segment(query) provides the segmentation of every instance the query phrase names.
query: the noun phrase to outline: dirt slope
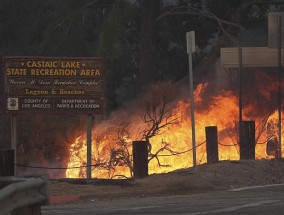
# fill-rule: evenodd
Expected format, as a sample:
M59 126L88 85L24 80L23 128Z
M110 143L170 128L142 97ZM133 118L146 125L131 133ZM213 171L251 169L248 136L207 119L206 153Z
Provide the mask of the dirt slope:
M170 173L162 174L155 174L142 179L116 180L79 180L71 179L49 180L49 192L50 196L59 196L66 195L75 196L82 201L100 201L113 199L126 198L154 196L161 196L187 194L191 194L222 190L226 190L239 187L269 184L284 183L284 161L273 161L272 160L261 160L222 161L215 164L206 164L191 168L178 170Z

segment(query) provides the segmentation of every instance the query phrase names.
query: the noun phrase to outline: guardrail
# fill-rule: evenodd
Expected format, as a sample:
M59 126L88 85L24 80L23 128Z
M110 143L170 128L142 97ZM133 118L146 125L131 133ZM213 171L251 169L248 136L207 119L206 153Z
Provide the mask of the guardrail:
M12 213L13 211L22 207L48 203L48 193L47 184L48 178L44 176L34 177L24 178L26 177L16 177L10 176L12 177L0 177L0 215L6 215Z

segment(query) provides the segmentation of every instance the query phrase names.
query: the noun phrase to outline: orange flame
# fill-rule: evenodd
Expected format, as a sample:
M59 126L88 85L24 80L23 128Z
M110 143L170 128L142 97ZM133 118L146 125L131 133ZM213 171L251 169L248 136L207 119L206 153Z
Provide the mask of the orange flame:
M219 156L219 160L239 160L239 150L237 134L237 126L239 110L238 103L238 98L230 91L223 91L219 95L208 98L204 98L204 94L208 89L208 84L200 84L194 92L195 104L196 141L197 145L197 163L201 164L206 162L205 126L218 126ZM94 166L92 169L92 177L99 178L110 178L116 175L131 177L130 165L125 165L132 160L131 156L132 152L131 145L133 139L137 133L137 128L141 128L145 127L139 118L134 115L129 124L117 124L114 120L109 123L99 126L93 131L92 144L92 163ZM169 143L170 150L165 150L159 153L159 163L154 159L149 162L149 174L167 172L178 169L193 166L192 156L191 131L190 108L189 101L180 100L172 111L172 117L177 118L178 121L162 129L161 134L150 139L152 147L152 152L156 152L163 147L163 143ZM86 177L86 168L72 168L86 165L86 136L81 134L70 147L70 161L67 166L66 177L71 178L79 178ZM260 117L252 119L256 122L256 140L259 144L256 144L256 159L269 158L266 152L266 144L260 144L262 142L266 143L267 136L266 131L266 120ZM123 154L127 158L121 164L113 165L111 159L113 155L120 156L119 152L123 151L123 147L128 150L128 154ZM254 107L251 105L244 108L243 120L249 120L249 113L253 113ZM267 120L277 122L277 112L274 112ZM123 131L122 127L127 128L128 132ZM204 101L206 104L206 110L204 107Z

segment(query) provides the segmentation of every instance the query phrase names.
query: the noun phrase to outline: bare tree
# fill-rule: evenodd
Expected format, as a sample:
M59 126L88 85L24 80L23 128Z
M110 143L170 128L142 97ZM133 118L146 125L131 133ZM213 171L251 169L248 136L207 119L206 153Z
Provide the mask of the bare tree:
M147 128L143 132L143 137L148 141L150 138L160 134L160 130L165 127L175 122L177 119L173 117L171 109L174 107L169 104L172 102L176 95L176 90L174 86L171 82L165 81L167 82L162 82L151 85L149 89L149 94L145 101L145 110L142 116L143 121L147 124Z
M171 103L176 96L176 90L174 86L171 82L166 81L158 83L151 85L149 91L148 97L146 98L145 105L145 110L142 116L142 120L146 123L147 127L143 132L143 138L147 141L148 145L149 161L156 157L159 165L162 166L158 158L158 154L163 151L167 151L173 154L176 153L171 150L170 144L162 140L162 147L154 153L152 152L152 148L150 140L153 137L161 134L162 129L174 123L177 123L177 117L174 116L172 112L173 107Z
M169 81L153 84L149 87L149 91L144 102L145 107L144 111L141 115L143 122L146 123L146 128L141 132L142 138L148 142L148 163L155 158L160 166L166 166L168 165L161 164L159 158L161 152L167 152L171 155L176 155L178 152L173 151L170 144L162 139L161 146L156 152L152 152L152 148L149 140L153 137L161 134L163 128L177 122L177 118L172 113L173 106L172 103L176 95L176 90L174 85ZM109 178L121 177L122 178L127 178L127 176L122 174L118 175L114 173L117 166L124 166L128 168L131 178L133 175L133 162L131 148L132 141L130 140L133 138L129 130L131 126L129 122L125 122L125 121L115 126L111 126L106 132L96 136L96 142L100 143L101 139L104 135L106 133L115 131L115 137L109 145L109 156L107 160L94 160L95 168L100 168L108 171ZM98 159L100 153L98 149Z
M128 131L129 123L125 123L117 127L117 138L114 140L116 144L110 149L109 169L113 169L114 171L115 166L127 166L129 169L130 175L132 178L133 174L132 155L130 151L129 150L131 143L131 141L127 141L130 139L130 134ZM117 177L122 177L126 178L126 176L124 175L113 175L112 178Z

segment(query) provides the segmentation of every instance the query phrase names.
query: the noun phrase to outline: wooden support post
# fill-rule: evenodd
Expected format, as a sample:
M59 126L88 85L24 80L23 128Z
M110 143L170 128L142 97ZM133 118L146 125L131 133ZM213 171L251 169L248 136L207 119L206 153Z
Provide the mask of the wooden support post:
M3 176L14 176L14 150L0 150L0 177Z
M241 121L239 127L240 125L240 159L255 159L255 122L253 121Z
M11 118L11 149L14 150L14 159L13 164L16 165L17 165L17 124L16 115L12 115ZM17 176L17 166L14 166L14 171L13 175L16 176Z
M92 137L93 121L93 117L89 115L87 117L87 179L91 179L92 177Z
M215 163L219 161L218 154L218 141L217 130L217 126L207 126L209 127L205 127L206 139L206 145L207 159L207 163L210 164Z
M133 149L133 170L134 178L140 178L147 177L148 175L148 141L133 141L133 145L132 143Z

